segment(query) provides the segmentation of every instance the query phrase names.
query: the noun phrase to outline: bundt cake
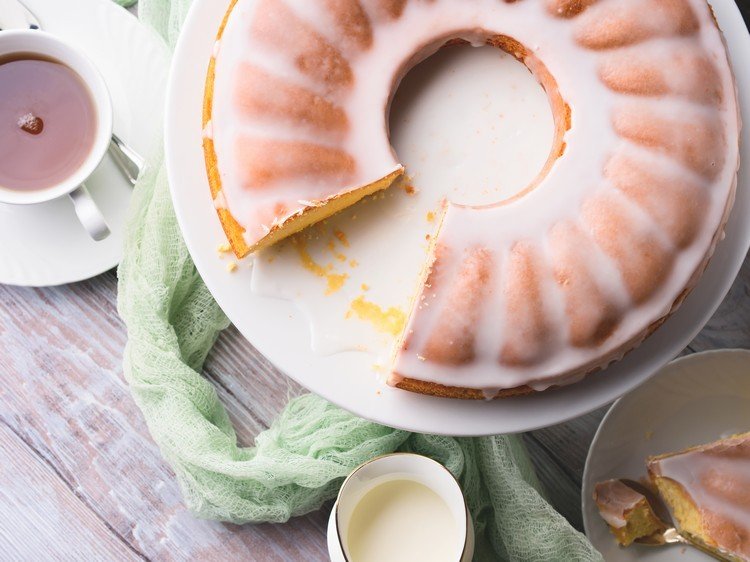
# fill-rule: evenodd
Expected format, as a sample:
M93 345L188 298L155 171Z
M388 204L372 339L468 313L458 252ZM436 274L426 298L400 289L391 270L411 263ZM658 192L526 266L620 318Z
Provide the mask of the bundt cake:
M750 561L750 432L679 452L665 454L649 458L647 463L650 476L671 511L680 532L729 559Z
M389 384L412 391L462 398L491 398L539 391L575 381L621 357L651 333L677 307L697 281L722 234L733 199L738 165L738 109L734 82L721 34L706 0L234 0L221 26L208 72L203 119L206 163L214 204L235 253L240 257L268 246L388 186L403 172L388 139L387 112L394 91L406 71L448 43L490 44L511 53L529 68L548 93L557 131L549 158L535 180L517 196L487 206L447 204L402 339L399 343Z
M609 527L611 532L622 546L629 546L637 539L651 536L666 530L666 526L654 512L648 500L644 495L630 487L618 479L613 479L595 484L594 499L601 515Z

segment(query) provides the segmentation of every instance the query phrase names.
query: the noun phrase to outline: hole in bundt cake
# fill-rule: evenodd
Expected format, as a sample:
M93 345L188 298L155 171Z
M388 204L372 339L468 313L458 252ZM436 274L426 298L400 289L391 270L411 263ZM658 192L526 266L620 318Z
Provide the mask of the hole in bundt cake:
M487 39L487 46L475 48L463 39L450 40L437 52L409 70L394 93L389 116L389 127L392 146L414 184L458 205L483 206L506 202L528 191L542 178L553 161L562 152L562 135L567 127L567 117L555 117L564 104L557 94L546 95L552 79L538 60L529 65L527 52L520 44L506 37L497 36ZM443 146L443 150L433 151L434 146Z

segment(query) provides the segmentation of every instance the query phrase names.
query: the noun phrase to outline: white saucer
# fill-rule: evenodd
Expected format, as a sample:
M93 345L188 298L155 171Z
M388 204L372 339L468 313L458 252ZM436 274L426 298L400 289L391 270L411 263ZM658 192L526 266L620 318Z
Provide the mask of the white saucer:
M23 0L40 21L44 29L65 39L89 56L102 73L110 90L114 111L114 131L143 156L153 154L161 139L162 112L169 57L168 48L153 31L140 24L134 16L109 0ZM50 286L87 279L116 266L121 258L126 214L133 188L108 155L87 183L87 187L103 212L113 234L103 241L95 242L89 237L75 216L72 204L67 197L43 204L23 207L0 204L0 283L29 286Z
M740 268L750 243L750 166L742 167L735 207L722 242L701 281L678 312L642 346L613 367L571 387L530 396L487 402L463 401L422 396L386 387L382 375L373 371L374 356L358 350L324 355L312 351L311 342L320 334L311 334L309 316L316 331L326 329L325 319L335 316L323 295L302 310L288 301L261 296L251 291L253 271L244 264L232 274L226 271L227 260L219 260L216 249L225 239L214 209L206 177L201 141L202 99L207 65L228 0L195 0L184 26L173 61L168 94L165 133L167 166L175 209L187 245L199 271L217 301L243 335L277 367L310 390L360 416L393 427L420 432L459 435L481 435L518 432L556 424L603 406L638 386L681 351L699 332L724 298ZM718 20L726 36L735 67L744 115L750 116L750 38L733 0L713 1ZM744 128L743 161L750 162L750 128ZM372 221L366 227L389 230L389 221ZM384 275L382 269L368 272L371 278ZM358 259L360 271L369 265Z
M599 514L592 496L595 483L606 479L624 477L637 480L646 474L644 459L648 456L678 450L750 430L750 350L719 350L690 355L672 362L639 388L617 401L603 419L591 445L584 471L582 491L582 511L586 534L608 562L647 560L655 562L701 562L713 559L694 549L682 550L680 546L654 548L635 545L627 548L619 548Z

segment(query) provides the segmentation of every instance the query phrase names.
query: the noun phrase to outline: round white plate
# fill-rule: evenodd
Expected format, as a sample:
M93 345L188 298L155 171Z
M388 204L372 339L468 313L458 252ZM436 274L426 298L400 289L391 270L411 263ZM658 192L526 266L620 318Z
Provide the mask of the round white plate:
M44 29L61 37L86 54L102 73L110 91L114 110L114 131L141 155L153 154L161 140L162 112L170 52L161 39L151 30L140 24L134 16L110 0L24 0L24 4L35 14ZM29 206L0 205L0 283L29 286L50 286L87 279L115 267L121 259L126 214L133 188L108 155L87 182L87 187L102 211L110 227L111 235L101 242L92 241L78 221L69 198L64 197L48 203Z
M678 450L750 430L750 350L721 350L695 354L673 361L642 386L617 401L603 419L591 445L584 471L582 491L582 510L586 534L608 562L647 560L654 562L701 562L713 559L694 549L683 550L680 546L653 548L636 545L626 548L619 547L599 514L592 496L595 483L606 479L624 477L636 480L646 475L645 460L647 456Z
M187 244L198 269L215 298L243 335L281 370L312 391L358 415L380 423L413 431L457 435L482 435L525 431L558 423L600 407L641 384L685 347L712 315L731 286L750 245L750 191L750 167L741 169L737 199L726 235L703 278L677 314L637 350L606 371L570 387L531 396L488 402L450 400L418 395L386 387L382 375L373 372L374 355L360 351L349 351L325 355L314 352L310 341L317 341L331 314L321 291L319 301L296 306L292 302L263 296L251 291L252 271L244 264L232 275L217 255L217 246L225 240L211 200L205 172L201 140L202 97L206 70L219 24L229 0L196 0L186 21L174 56L168 92L165 137L167 165L175 209ZM715 0L715 12L729 44L745 115L750 115L750 38L733 0ZM743 129L745 158L750 162L750 130ZM372 278L383 275L382 271L371 271ZM381 221L381 229L388 229L388 221ZM300 278L306 273L298 269L296 276ZM366 228L379 228L373 221ZM368 266L360 260L360 269Z

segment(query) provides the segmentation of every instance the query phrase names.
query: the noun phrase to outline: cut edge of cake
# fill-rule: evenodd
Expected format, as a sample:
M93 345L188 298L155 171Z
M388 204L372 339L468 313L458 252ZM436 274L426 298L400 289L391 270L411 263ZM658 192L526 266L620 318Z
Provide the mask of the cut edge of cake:
M628 546L638 539L666 531L666 525L654 512L646 496L617 479L596 483L593 498L599 510L601 516L605 521L620 545Z
M216 203L221 200L222 187L214 141L211 135L203 135L203 146L207 175L213 201L223 229L233 251L239 260L250 254L272 246L285 239L352 206L366 197L389 187L404 174L404 167L399 165L392 171L374 182L337 193L319 201L312 202L276 223L268 227L268 232L257 242L248 244L245 238L245 229L227 208L223 208ZM209 63L205 84L202 114L202 126L205 131L212 121L216 59L212 57ZM225 14L216 36L217 42L221 39L232 11L238 0L232 0Z
M742 562L750 559L738 555L721 546L715 539L707 528L700 507L685 488L678 482L657 472L659 463L662 460L681 456L690 453L699 452L735 441L740 442L750 439L750 432L735 434L726 438L676 451L648 457L647 462L648 473L651 481L668 507L678 530L689 539L718 554L730 560Z

